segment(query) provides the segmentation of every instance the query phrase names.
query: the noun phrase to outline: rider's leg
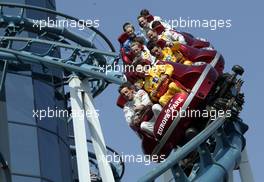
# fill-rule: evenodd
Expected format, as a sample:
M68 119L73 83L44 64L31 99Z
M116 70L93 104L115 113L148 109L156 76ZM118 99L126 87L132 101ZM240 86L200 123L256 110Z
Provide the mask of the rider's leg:
M173 82L172 81L169 85L169 87L167 91L164 95L160 97L159 102L162 106L165 106L170 99L177 93L184 92L181 88L180 88Z
M155 104L152 106L152 110L154 114L154 118L156 122L156 118L157 119L159 115L162 110L162 106L159 104Z
M140 128L144 131L152 135L153 135L154 127L154 123L156 122L151 121L154 117L149 121L145 121L141 123Z

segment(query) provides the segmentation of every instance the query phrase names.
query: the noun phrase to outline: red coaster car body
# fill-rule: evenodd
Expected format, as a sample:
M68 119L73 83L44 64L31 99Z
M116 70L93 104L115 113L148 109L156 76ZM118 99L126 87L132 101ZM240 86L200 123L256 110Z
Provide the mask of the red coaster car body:
M222 55L220 54L215 50L198 49L187 45L180 44L179 50L183 55L186 58L191 61L195 63L198 62L203 62L213 64L213 65L219 74L221 74L223 73L224 65L224 59ZM160 46L163 47L165 47L166 43L164 40L160 40L156 43Z
M172 77L174 79L182 84L183 89L187 89L192 90L185 93L181 93L175 94L173 98L169 102L163 109L160 114L155 124L154 131L154 136L151 136L143 131L141 131L139 127L132 127L140 136L142 140L142 147L145 154L152 154L163 155L167 156L170 152L175 146L180 144L184 140L184 136L186 129L196 122L199 122L199 118L182 117L177 119L177 112L180 112L180 109L203 109L206 104L206 98L213 86L219 76L219 74L213 66L209 64L204 64L200 66L188 66L177 63L170 63L174 68L174 73ZM168 129L173 123L176 124L169 136L164 142L163 138ZM121 107L127 102L120 96L118 100L117 104ZM161 140L163 142L161 145Z
M210 43L210 42L197 39L190 34L185 32L180 32L180 33L184 38L187 43L187 45L188 45L195 48L206 48L211 46Z

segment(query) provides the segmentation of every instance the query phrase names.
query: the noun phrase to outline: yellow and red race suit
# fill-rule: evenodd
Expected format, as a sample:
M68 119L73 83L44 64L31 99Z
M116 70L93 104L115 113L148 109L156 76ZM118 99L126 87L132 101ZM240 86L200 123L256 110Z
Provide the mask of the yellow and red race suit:
M170 79L173 73L174 69L172 65L168 64L165 64L161 65L156 65L151 68L150 69L147 74L145 78L143 86L144 90L148 92L150 95L151 100L155 102L159 102L162 106L165 106L170 99L177 93L184 92L177 84ZM167 75L167 77L165 80L161 79L162 75Z
M192 62L185 58L181 52L179 51L180 43L176 42L175 44L174 42L172 47L167 47L163 48L162 53L162 57L158 58L158 60L167 61L175 62L180 63L186 65L192 65Z

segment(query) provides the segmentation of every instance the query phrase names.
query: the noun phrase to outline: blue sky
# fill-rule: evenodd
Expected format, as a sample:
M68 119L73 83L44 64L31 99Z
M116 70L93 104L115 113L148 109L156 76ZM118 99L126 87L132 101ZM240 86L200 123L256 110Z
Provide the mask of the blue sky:
M226 66L225 71L229 71L234 64L241 64L245 69L245 73L243 78L245 82L243 90L246 96L246 103L243 111L241 115L245 122L249 125L250 129L246 134L248 151L254 175L256 181L261 181L262 166L260 162L263 158L262 154L264 149L262 141L264 125L261 119L261 115L263 111L263 92L264 88L262 71L264 66L262 58L264 37L263 36L264 29L263 20L263 11L264 3L259 0L247 1L229 1L225 0L217 1L211 1L207 0L201 1L178 1L172 0L154 1L144 2L137 0L130 0L126 1L120 0L109 1L97 0L85 0L63 1L57 0L57 7L58 11L83 19L100 19L100 29L112 42L118 51L119 45L116 39L122 31L121 27L124 22L130 21L136 24L136 18L139 12L143 8L147 8L154 14L160 16L165 19L177 19L180 17L194 19L231 19L232 27L213 30L206 28L199 28L181 29L191 33L196 36L208 39L215 47L219 51L223 54L226 62ZM126 154L142 154L140 146L140 142L135 134L130 130L125 121L122 110L115 106L117 95L117 85L110 85L96 100L96 106L100 113L101 123L107 144L121 153ZM133 182L148 171L153 166L146 166L143 164L127 164L126 173L123 181L128 182Z

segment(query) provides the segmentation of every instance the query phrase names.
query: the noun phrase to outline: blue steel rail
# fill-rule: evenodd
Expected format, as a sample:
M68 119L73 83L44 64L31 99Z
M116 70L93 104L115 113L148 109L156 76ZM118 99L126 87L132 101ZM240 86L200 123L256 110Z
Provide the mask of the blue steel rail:
M138 182L149 182L154 180L160 176L168 170L171 170L174 175L171 180L178 182L184 182L199 181L204 182L223 181L228 180L229 175L235 170L238 165L240 161L241 156L241 152L245 144L245 140L243 136L246 127L240 119L228 120L224 117L218 118L214 121L199 134L181 148L177 149L178 150L172 152L168 158L139 179ZM199 154L199 159L193 167L192 171L188 177L182 168L179 164L187 155L196 150ZM215 147L213 151L209 150L208 146L206 142L209 138L214 139L215 143ZM230 131L232 132L227 132L226 130Z

